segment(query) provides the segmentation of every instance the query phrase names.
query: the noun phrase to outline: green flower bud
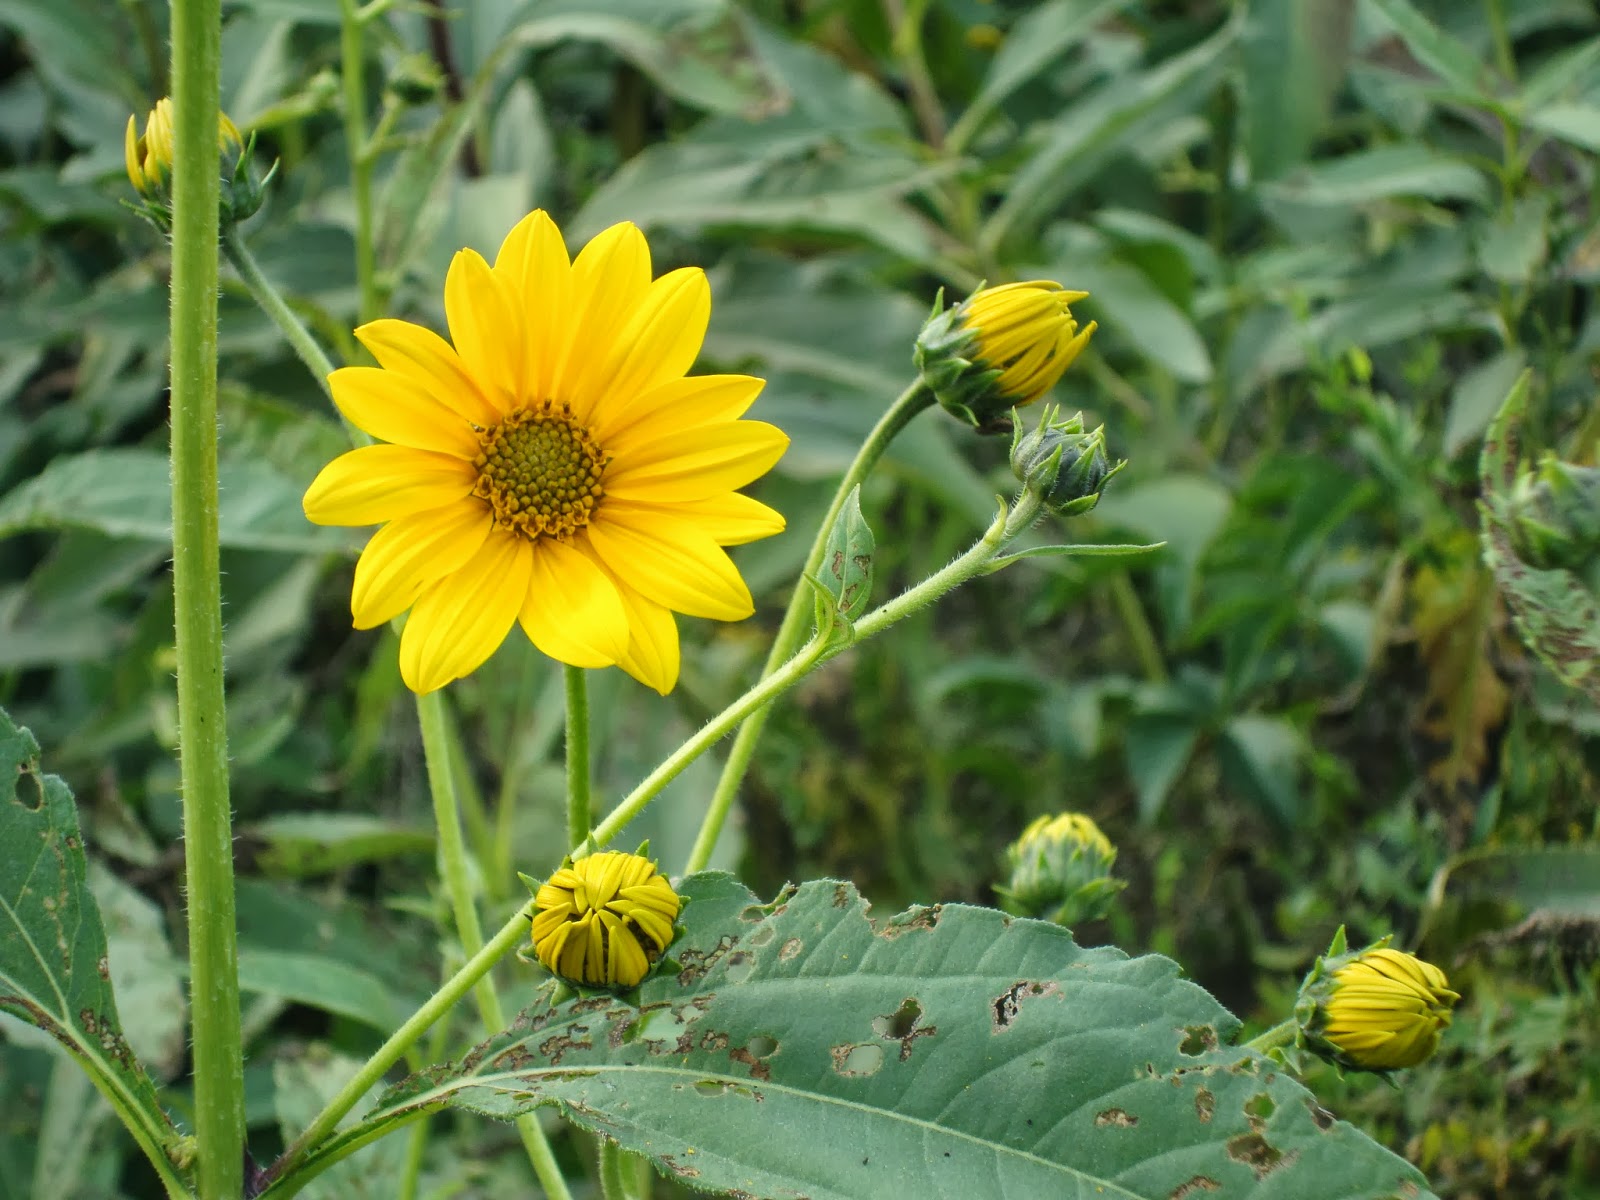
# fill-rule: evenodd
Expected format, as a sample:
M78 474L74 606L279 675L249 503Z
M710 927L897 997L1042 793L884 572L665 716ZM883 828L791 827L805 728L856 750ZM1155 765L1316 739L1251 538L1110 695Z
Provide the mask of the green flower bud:
M1381 1073L1417 1066L1435 1052L1458 997L1439 968L1411 954L1388 948L1388 937L1358 952L1346 953L1344 929L1340 928L1327 955L1319 957L1302 984L1295 1010L1300 1043L1326 1060L1346 1068Z
M387 89L401 102L408 105L419 105L431 102L445 87L445 77L436 60L429 54L416 53L403 56L397 60L386 82Z
M1092 819L1077 812L1040 817L1031 823L1007 851L1010 873L1007 885L996 889L1004 908L1015 915L1039 917L1069 926L1104 916L1124 883L1111 875L1117 852Z
M1564 569L1582 571L1600 549L1600 469L1564 463L1547 450L1535 471L1520 473L1509 503L1512 542L1525 562L1539 569Z
M1037 493L1045 506L1060 515L1075 515L1095 508L1105 483L1126 464L1111 465L1105 452L1104 426L1085 432L1081 413L1062 422L1058 408L1047 408L1039 425L1026 434L1014 433L1010 459L1013 472L1026 488Z
M1097 327L1093 321L1080 330L1069 306L1089 293L1066 290L1053 281L1032 281L980 289L955 307L942 311L942 295L917 339L913 358L922 378L944 408L983 433L1003 433L1012 430L1011 410L1037 401L1051 389L1077 357Z

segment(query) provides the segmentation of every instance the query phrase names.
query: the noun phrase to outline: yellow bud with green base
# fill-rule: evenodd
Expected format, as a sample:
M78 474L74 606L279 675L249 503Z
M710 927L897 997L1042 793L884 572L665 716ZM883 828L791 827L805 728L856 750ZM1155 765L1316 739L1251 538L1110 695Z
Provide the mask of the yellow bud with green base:
M641 983L675 937L674 925L681 909L681 899L650 859L638 854L603 851L565 864L536 890L532 932L533 947L540 963L563 980L585 987L625 991Z
M171 230L172 177L175 140L172 99L163 96L147 115L143 134L138 131L137 117L130 115L125 132L125 161L127 174L141 202L131 206L164 231ZM218 144L220 180L220 220L224 227L253 215L264 201L266 184L276 167L258 182L250 170L254 138L248 144L227 114L219 114Z
M1093 321L1080 329L1070 306L1089 293L1067 290L1054 281L1030 281L980 289L951 309L942 309L942 296L917 339L913 359L924 381L944 408L983 433L1003 433L1012 431L1011 411L1042 399L1074 362L1098 326Z
M1347 952L1343 927L1337 933L1327 955L1319 957L1302 984L1295 1011L1300 1044L1327 1060L1345 1068L1381 1073L1413 1067L1427 1060L1436 1050L1459 996L1438 967L1414 955L1390 948L1387 937L1359 951Z
M1006 885L995 888L1006 910L1016 915L1042 918L1068 927L1106 915L1124 882L1111 876L1116 857L1116 849L1092 819L1082 813L1066 813L1055 816L1042 816L1033 821L1007 851L1010 873Z

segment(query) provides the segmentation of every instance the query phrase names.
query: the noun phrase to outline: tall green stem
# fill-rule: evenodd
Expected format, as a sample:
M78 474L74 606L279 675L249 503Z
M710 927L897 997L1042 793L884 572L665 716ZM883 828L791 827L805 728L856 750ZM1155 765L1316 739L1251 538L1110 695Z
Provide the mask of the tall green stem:
M1270 1051L1294 1043L1299 1027L1297 1020L1291 1018L1265 1031L1256 1037L1244 1043L1243 1048L1256 1051L1264 1054Z
M446 725L442 693L437 691L416 698L438 834L440 865L464 955L475 960L484 949L484 940L472 892L450 752L451 739ZM572 1200L567 1186L535 1114L518 1117L516 1125L541 1186L552 1200ZM486 968L473 984L475 999L487 1033L502 1031L507 1021L494 984Z
M919 413L934 402L933 396L919 380L903 391L871 431L842 479L814 540L760 676L766 679L793 655L804 640L812 592L803 575L815 575L820 568L828 536L851 491L865 479L895 437ZM688 873L704 869L711 857L767 721L770 710L760 706L744 722L733 743L685 869Z
M632 1200L624 1170L623 1152L617 1143L602 1136L598 1150L600 1183L604 1200Z
M589 835L591 819L591 795L588 700L586 676L583 668L569 666L564 667L566 690L566 748L567 818L569 848L576 849Z
M364 22L369 17L359 10L354 0L340 0L341 28L341 69L344 126L351 173L352 198L355 212L355 248L359 303L359 323L371 322L378 314L379 304L376 277L371 196L373 165L366 124L363 45Z
M218 162L220 22L219 0L173 0L171 21L175 139L171 305L171 355L173 562L180 763L190 963L198 1185L200 1200L238 1200L242 1190L245 1119L223 669L218 528L216 413L218 237L220 176Z

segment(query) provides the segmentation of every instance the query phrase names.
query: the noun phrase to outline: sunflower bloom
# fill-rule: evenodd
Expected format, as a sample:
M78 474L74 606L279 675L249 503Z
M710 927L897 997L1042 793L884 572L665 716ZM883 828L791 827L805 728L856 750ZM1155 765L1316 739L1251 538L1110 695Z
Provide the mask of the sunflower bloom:
M1303 986L1297 1012L1307 1044L1317 1053L1342 1066L1374 1072L1384 1072L1416 1066L1435 1053L1458 998L1441 969L1413 955L1379 944L1358 952L1320 960Z
M945 409L986 434L1011 431L1010 410L1036 402L1049 392L1078 357L1098 326L1092 321L1081 329L1069 306L1088 297L1088 292L1065 290L1058 282L1039 280L982 288L951 309L935 312L918 336L913 358L925 382Z
M572 982L585 986L627 989L639 984L673 939L673 929L682 901L649 859L637 854L606 852L591 855L558 870L536 893L532 932L533 947L542 966Z
M354 331L381 366L342 368L329 377L335 402L351 423L383 442L346 453L322 469L304 498L306 516L320 525L384 525L369 541L356 566L351 605L356 628L372 628L411 611L401 637L400 667L407 686L424 694L473 671L497 649L515 622L546 655L578 668L616 665L665 695L680 671L675 614L736 621L754 612L750 592L723 548L775 534L785 526L779 513L737 492L776 464L789 440L770 424L741 420L764 382L744 375L685 376L701 347L710 312L709 286L700 268L677 269L653 280L646 238L629 222L602 231L572 261L553 221L536 210L509 232L492 266L470 249L454 256L443 297L452 342L407 321L377 320Z

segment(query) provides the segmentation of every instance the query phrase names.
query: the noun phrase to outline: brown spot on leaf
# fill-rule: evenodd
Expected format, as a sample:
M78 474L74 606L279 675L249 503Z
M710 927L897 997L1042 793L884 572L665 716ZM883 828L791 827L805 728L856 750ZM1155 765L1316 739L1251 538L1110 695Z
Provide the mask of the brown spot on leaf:
M1292 1163L1298 1156L1298 1151L1287 1155L1269 1144L1259 1132L1235 1136L1227 1144L1227 1154L1233 1160L1248 1166L1259 1181L1280 1167Z
M852 889L849 884L840 881L834 888L832 902L835 908L847 908L850 902Z
M730 935L724 935L714 947L708 951L686 950L677 955L681 968L677 977L680 987L688 987L696 983L722 960L737 943L738 939Z
M880 930L873 922L876 935L886 940L893 940L908 933L919 931L929 931L937 927L942 911L942 905L933 905L914 908L889 919Z
M558 1066L565 1053L570 1050L588 1050L593 1048L592 1042L588 1039L589 1026L573 1025L567 1031L553 1035L539 1044L539 1051L552 1066Z
M1208 1089L1202 1087L1197 1090L1194 1103L1197 1117L1203 1123L1210 1123L1214 1113L1216 1102L1214 1094Z
M1336 1122L1335 1114L1320 1105L1312 1098L1308 1097L1305 1102L1314 1123L1320 1131L1327 1132Z
M1220 1190L1221 1185L1214 1179L1208 1176L1196 1175L1172 1191L1169 1195L1168 1200L1184 1200L1201 1192L1215 1192Z
M1094 1119L1094 1124L1098 1127L1107 1127L1130 1128L1138 1124L1139 1118L1123 1109L1114 1107L1097 1114Z
M803 941L798 938L788 938L779 949L779 960L786 962L791 960L800 954L803 948Z

